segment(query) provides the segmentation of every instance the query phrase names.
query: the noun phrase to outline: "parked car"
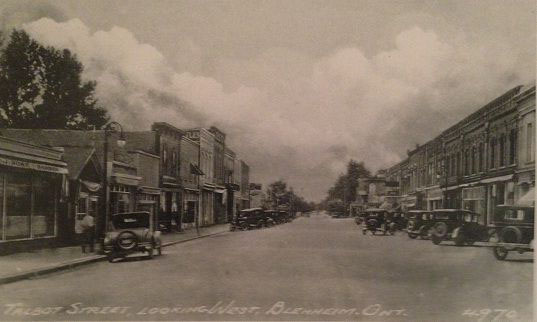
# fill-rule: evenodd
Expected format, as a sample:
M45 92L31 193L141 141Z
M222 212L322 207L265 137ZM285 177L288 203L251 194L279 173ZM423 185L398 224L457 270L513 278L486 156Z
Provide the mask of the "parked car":
M149 258L152 258L155 250L161 255L162 249L161 232L155 228L153 216L150 212L129 212L127 213L119 213L112 215L111 221L108 230L105 235L104 242L104 251L111 263L117 258L123 258L132 253L139 252L145 252Z
M358 225L360 225L365 221L366 213L363 211L359 212L355 217L355 223Z
M477 241L488 241L491 236L490 228L480 224L478 221L480 214L468 210L460 209L438 209L431 212L433 224L431 232L431 238L433 243L437 245L444 241L451 240L455 242L455 245L460 246L466 244L470 245Z
M498 242L493 248L493 255L499 260L505 260L510 251L516 251L520 253L528 252L533 252L534 226L534 207L527 207L502 205L496 207L491 225L496 233L498 238Z
M389 216L388 212L384 209L374 208L370 208L365 210L365 216L364 221L365 225L363 226L362 231L364 235L369 231L374 235L378 231L384 234L388 233L392 235L395 233L396 228L396 224L388 218Z
M265 210L264 213L264 217L265 227L271 227L278 223L276 221L279 216L277 212L274 210Z
M335 212L331 214L332 218L344 218L349 217L343 212Z
M409 210L406 215L408 221L407 226L407 233L410 238L414 239L418 237L423 239L427 238L432 227L435 222L431 220L432 218L431 211L427 210Z
M266 214L262 208L252 208L246 209L240 211L238 215L230 224L230 230L240 229L245 230L264 227L266 223Z

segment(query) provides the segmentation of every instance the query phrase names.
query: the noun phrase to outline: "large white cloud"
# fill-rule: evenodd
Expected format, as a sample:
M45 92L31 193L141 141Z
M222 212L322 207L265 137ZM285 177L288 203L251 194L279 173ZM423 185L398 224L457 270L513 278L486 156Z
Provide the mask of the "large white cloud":
M533 78L533 71L520 71L516 57L499 43L495 48L483 47L465 41L463 35L457 35L457 44L442 39L433 31L416 27L401 31L394 41L392 48L368 57L357 47L339 48L320 58L283 48L275 48L250 59L222 59L216 63L212 77L174 70L157 48L139 41L130 31L120 27L92 32L79 20L75 19L62 23L44 18L23 26L33 37L48 45L68 48L76 53L85 67L85 77L98 81L97 93L99 100L110 112L113 118L128 125L132 129L147 129L152 121L167 121L180 127L215 124L227 132L230 144L252 167L254 180L265 182L281 177L311 198L320 198L350 158L362 160L374 170L397 162L407 148L427 140L452 123L510 87ZM180 47L185 50L184 59L199 65L201 57L200 47L192 42ZM489 55L488 50L494 50L496 55Z

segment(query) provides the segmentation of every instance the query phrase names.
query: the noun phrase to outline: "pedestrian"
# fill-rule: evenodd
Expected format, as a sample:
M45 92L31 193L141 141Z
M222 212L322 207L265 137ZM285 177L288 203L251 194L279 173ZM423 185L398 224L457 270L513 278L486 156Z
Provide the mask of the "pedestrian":
M95 234L95 228L94 217L90 215L92 214L87 213L83 218L81 224L82 231L83 236L82 247L82 252L86 254L86 246L89 246L89 252L94 252Z

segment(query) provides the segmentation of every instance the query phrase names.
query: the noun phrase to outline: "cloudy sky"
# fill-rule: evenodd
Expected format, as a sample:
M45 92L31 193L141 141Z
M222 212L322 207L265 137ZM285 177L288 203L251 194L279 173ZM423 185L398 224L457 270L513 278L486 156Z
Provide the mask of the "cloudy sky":
M425 142L455 122L514 86L535 80L535 0L438 1L434 0L270 1L108 1L3 1L0 5L1 29L23 28L43 44L72 49L85 67L84 77L98 81L97 96L113 117L130 129L148 129L152 121L167 121L179 127L216 125L228 134L227 142L252 168L251 180L264 183L281 178L310 200L320 200L351 158L362 161L373 171L392 165L404 157L407 149Z

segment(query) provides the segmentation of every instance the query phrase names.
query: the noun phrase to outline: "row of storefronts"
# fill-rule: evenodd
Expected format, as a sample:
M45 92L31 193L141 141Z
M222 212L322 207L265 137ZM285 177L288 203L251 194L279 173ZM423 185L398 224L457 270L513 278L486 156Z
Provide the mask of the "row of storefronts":
M224 167L224 156L218 158L222 166L218 173L222 178L217 184L214 174L214 151L210 145L185 135L190 132L181 130L166 123L154 123L150 131L127 132L117 131L31 130L15 129L0 129L0 253L12 252L21 249L64 245L77 243L81 236L81 222L86 214L91 214L96 220L96 232L100 237L107 228L106 214L133 211L148 211L154 213L155 223L165 230L180 230L226 222L231 219L236 211L249 206L244 199L250 192L241 190L241 182L249 180L249 167L232 152L228 167ZM213 132L207 129L195 129L210 139ZM225 149L223 134L220 138L220 149ZM120 139L125 142L119 146Z
M481 221L484 225L490 222L496 206L506 204L511 205L534 200L533 194L535 182L535 84L528 86L517 86L471 114L430 141L408 152L408 158L386 170L386 180L399 182L400 201L404 209L464 208L481 214Z

